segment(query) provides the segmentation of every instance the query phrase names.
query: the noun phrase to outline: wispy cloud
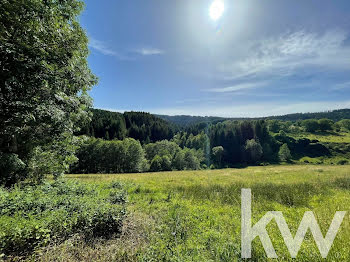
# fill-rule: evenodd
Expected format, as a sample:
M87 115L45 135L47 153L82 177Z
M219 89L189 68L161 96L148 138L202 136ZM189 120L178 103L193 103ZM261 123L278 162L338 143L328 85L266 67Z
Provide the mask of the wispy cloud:
M165 53L165 51L160 49L154 48L149 48L145 47L137 49L129 50L125 52L118 52L111 48L104 42L91 37L90 36L89 46L104 55L111 56L113 56L121 60L135 60L135 54L138 55L146 56L157 55L161 55Z
M243 90L256 88L265 86L268 83L264 81L260 82L253 82L241 83L234 85L232 85L227 87L219 88L215 88L203 90L205 91L218 93L222 93L239 91Z
M165 53L164 50L159 49L155 48L147 48L145 47L143 48L132 50L136 53L144 56L155 55L161 55Z
M333 90L339 90L350 89L350 81L348 82L346 82L334 85L332 89Z
M275 76L282 77L291 75L296 73L300 70L307 68L309 72L315 71L332 70L345 70L350 68L350 46L345 44L348 34L343 31L329 31L323 34L309 33L302 31L291 33L277 37L265 39L257 43L251 45L243 59L225 63L218 66L218 71L224 74L227 79L238 79L248 77L260 77Z
M118 54L114 51L105 46L105 44L101 41L97 40L93 38L90 38L89 45L91 47L96 50L105 55L110 55L114 56Z
M133 59L129 57L118 52L117 52L109 47L102 41L90 37L89 40L89 46L99 52L104 55L113 56L121 60L131 60Z

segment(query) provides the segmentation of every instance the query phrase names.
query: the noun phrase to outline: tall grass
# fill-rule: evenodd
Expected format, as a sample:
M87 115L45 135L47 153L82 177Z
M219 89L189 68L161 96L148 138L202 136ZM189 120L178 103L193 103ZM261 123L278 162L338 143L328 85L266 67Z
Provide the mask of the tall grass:
M291 232L295 234L304 212L309 210L314 211L324 236L336 211L349 211L350 189L350 170L345 166L285 166L250 167L242 169L233 169L132 174L100 175L71 175L69 179L77 179L96 185L103 185L114 181L124 184L129 196L129 211L132 216L131 221L137 221L138 225L134 227L134 231L124 234L124 242L117 247L109 242L100 243L95 246L86 247L93 260L85 257L86 261L111 261L110 250L114 251L113 261L240 261L240 211L240 196L241 188L251 188L253 196L253 223L255 223L268 211L278 210L283 212ZM292 260L276 224L272 222L267 228L279 258L277 261L350 261L350 219L348 214L344 220L327 259L322 259L312 236L308 233L297 258ZM73 250L58 246L55 250L56 256L65 257L69 261L79 261L71 256L83 257L85 247ZM259 240L255 239L253 243L253 257L250 261L269 261ZM138 243L131 246L129 242ZM49 251L43 257L48 257Z

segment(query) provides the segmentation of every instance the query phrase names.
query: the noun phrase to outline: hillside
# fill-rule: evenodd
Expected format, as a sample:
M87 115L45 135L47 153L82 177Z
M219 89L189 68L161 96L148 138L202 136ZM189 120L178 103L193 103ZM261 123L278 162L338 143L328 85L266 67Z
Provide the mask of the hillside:
M121 113L98 109L91 109L92 116L92 120L90 123L82 125L81 130L77 135L86 135L98 138L103 138L108 140L115 139L122 139L129 137L139 140L141 142L153 142L172 138L176 129L175 125L169 122L159 118L149 113L141 112L127 112Z
M158 117L175 124L181 127L188 127L195 124L206 122L212 122L210 123L221 122L227 120L248 120L267 119L271 119L287 121L295 121L309 119L320 119L325 118L330 119L334 121L338 121L344 119L350 119L350 109L338 109L340 110L335 110L323 112L307 113L298 113L282 115L257 118L236 118L234 117L230 118L207 116L203 117L201 116L179 115L174 116L164 115L155 115Z
M266 118L271 119L273 119L287 121L295 121L309 119L321 119L325 118L330 119L334 121L339 121L343 119L350 119L350 109L338 109L340 110L335 110L323 112L309 113L300 113L290 114L278 116L271 116Z

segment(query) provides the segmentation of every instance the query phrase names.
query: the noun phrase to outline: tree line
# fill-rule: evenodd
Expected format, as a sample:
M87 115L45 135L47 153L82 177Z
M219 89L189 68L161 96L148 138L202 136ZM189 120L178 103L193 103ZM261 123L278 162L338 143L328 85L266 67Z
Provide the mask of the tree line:
M109 140L97 138L84 139L84 140L77 153L78 162L72 166L71 172L80 173L109 173L132 172L160 171L181 170L194 170L199 169L229 167L239 164L255 164L260 161L278 161L279 154L279 150L282 144L269 134L266 120L258 120L256 121L227 121L214 124L209 124L205 130L198 130L196 135L183 131L178 132L169 140L163 140L152 143L143 143L133 138L126 138L122 140Z
M122 140L127 137L133 138L140 141L142 143L148 143L172 138L174 133L176 130L176 126L149 113L143 112L126 112L122 113L114 112L98 109L90 109L91 117L91 121L81 123L81 130L75 134L80 135L85 135L97 138L102 138L106 140L110 140L117 139Z

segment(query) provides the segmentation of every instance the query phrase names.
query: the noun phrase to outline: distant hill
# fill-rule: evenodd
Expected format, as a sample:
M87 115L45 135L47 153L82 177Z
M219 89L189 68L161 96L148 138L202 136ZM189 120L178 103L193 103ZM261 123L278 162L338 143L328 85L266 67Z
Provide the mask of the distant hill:
M162 119L175 124L181 127L187 127L191 125L200 123L205 122L214 122L223 121L227 120L227 118L219 117L212 117L204 116L206 117L199 116L179 115L174 116L164 115L155 115L158 117Z
M211 122L209 123L221 122L227 120L245 120L268 119L273 119L287 121L295 121L309 119L319 119L326 118L330 119L334 121L338 121L342 119L350 119L350 109L341 109L337 110L323 112L309 113L298 113L282 115L257 118L230 118L218 117L204 116L206 117L199 116L179 115L175 116L163 115L155 115L158 117L184 128L201 123L206 123Z
M98 109L90 109L93 115L91 123L86 124L82 124L82 128L78 135L82 134L99 138L103 138L108 140L113 139L122 139L126 137L131 137L146 143L158 141L165 139L171 139L176 132L180 130L186 130L195 134L195 130L201 130L209 123L214 124L228 120L245 120L268 119L273 119L285 121L295 121L309 119L316 119L327 118L336 121L343 119L350 119L350 109L343 109L324 112L312 113L299 113L277 116L273 116L262 118L230 118L206 116L205 117L199 116L179 115L175 116L163 115L155 115L144 112L127 112L121 113Z
M309 119L319 119L326 118L330 119L334 121L338 121L344 119L350 119L350 109L338 109L340 110L335 110L323 112L309 113L297 113L278 116L271 116L266 118L271 119L273 119L287 121L295 121Z

